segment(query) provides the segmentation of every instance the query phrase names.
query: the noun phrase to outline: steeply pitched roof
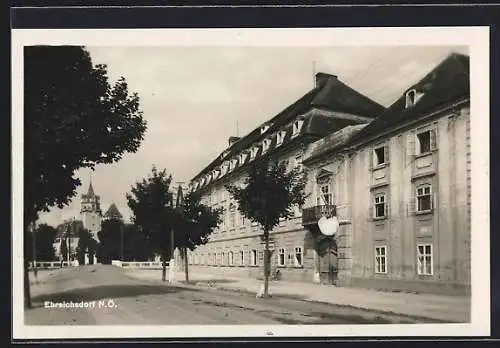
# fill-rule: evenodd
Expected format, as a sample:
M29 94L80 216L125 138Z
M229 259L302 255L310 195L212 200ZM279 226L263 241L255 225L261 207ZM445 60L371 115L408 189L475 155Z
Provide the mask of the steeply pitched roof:
M95 196L95 194L93 188L92 183L90 182L87 194L87 196Z
M300 115L305 113L314 107L316 108L369 118L374 118L384 110L384 107L365 96L357 92L340 81L335 76L318 72L317 77L318 85L275 116L266 122L271 127L263 134L261 134L260 126L236 142L230 147L222 152L227 151L227 155L223 157L219 156L195 176L192 181L196 180L205 174L209 173L226 160L238 155L244 150L252 147L252 145L267 137L274 132L281 129L294 120ZM320 124L325 125L317 120L326 119L320 116L312 117L311 122L304 128L310 131L318 133L323 133L326 128L319 125ZM354 121L337 119L330 126L337 126L351 123ZM288 133L286 140L289 138Z
M452 53L447 57L416 84L408 88L402 96L359 133L351 139L350 144L360 143L366 141L379 134L396 126L425 115L463 99L470 98L469 60L468 56L456 53ZM413 89L424 94L413 106L406 108L406 92Z
M110 219L108 218L122 219L123 217L116 206L115 203L112 203L109 207L104 216L104 217Z

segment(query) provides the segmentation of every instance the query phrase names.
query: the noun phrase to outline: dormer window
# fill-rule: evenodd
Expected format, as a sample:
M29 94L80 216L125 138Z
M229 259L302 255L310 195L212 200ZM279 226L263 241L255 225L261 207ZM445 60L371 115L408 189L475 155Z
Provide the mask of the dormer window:
M262 144L262 148L263 148L262 152L264 153L269 149L271 142L271 140L269 139L264 139L263 143Z
M221 176L225 175L227 172L227 167L228 169L227 162L224 162L221 166L220 170L221 172Z
M409 108L415 105L418 101L423 95L423 93L418 92L414 89L410 89L412 90L407 91L406 95L405 108Z
M266 124L262 126L261 125L260 132L261 130L261 134L263 134L270 128L270 124Z
M286 131L281 131L277 133L276 137L277 139L276 146L278 146L282 144L286 135Z
M250 159L252 160L256 158L259 148L258 146L254 146L251 150Z
M237 165L238 161L237 159L232 159L230 162L229 166L229 170L231 171L235 169Z
M229 153L229 150L225 150L221 155L221 159L222 159L226 158Z
M292 137L293 137L297 136L300 132L302 128L304 121L305 120L300 119L298 120L296 120L293 124L293 130Z
M219 174L219 170L217 169L212 172L212 177L215 179L217 179Z
M247 157L247 153L246 152L242 152L239 156L239 160L242 165L245 161Z

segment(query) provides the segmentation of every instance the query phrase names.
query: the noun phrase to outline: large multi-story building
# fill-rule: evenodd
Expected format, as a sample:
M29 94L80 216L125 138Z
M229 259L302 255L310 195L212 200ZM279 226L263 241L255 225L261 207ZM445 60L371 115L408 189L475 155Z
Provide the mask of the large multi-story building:
M317 87L284 111L242 139L231 137L229 147L191 181L191 189L201 191L205 204L227 208L223 224L206 245L196 249L190 256L190 263L207 267L224 267L224 271L253 276L261 275L263 256L263 246L259 237L262 231L239 215L223 185L240 183L251 161L292 159L291 165L303 165L308 176L306 203L291 220L279 222L281 226L271 233L274 251L272 269L280 268L283 279L309 281L318 280L318 274L331 274L332 267L339 270L336 278L326 278L338 284L384 289L465 294L470 291L470 118L469 57L452 53L386 109L344 85L334 76L319 73ZM318 254L313 237L319 233L318 220L328 214L337 216L340 226L326 254Z
M315 231L320 214L318 198L326 192L330 195L326 201L335 205L338 218L342 223L337 236L339 278L344 284L396 290L426 291L464 294L470 292L470 122L469 57L452 53L420 81L403 92L401 97L371 123L361 129L344 144L323 140L310 147L303 161L310 175L309 191L313 193L303 210L311 213L305 222L310 230Z
M382 106L344 84L335 76L318 72L316 76L316 86L297 101L244 137L229 137L229 146L191 181L191 188L202 193L202 202L213 207L225 207L225 213L222 224L207 244L199 247L190 255L191 263L208 267L225 267L226 271L253 276L259 276L262 270L263 256L263 245L260 238L262 231L255 223L251 223L238 213L236 205L225 188L226 184L237 184L241 183L250 165L256 161L278 161L287 160L290 166L301 166L305 149L312 143L331 133L351 125L367 124L385 109ZM273 270L279 268L284 279L293 279L307 281L313 280L314 249L312 249L308 231L303 227L300 208L296 207L296 217L286 221L281 221L278 228L270 232L274 254L271 265Z

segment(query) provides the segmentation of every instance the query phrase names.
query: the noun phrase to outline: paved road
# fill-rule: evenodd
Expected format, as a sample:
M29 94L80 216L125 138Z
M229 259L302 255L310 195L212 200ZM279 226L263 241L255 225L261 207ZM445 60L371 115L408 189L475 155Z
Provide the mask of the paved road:
M129 277L121 268L102 265L95 265L44 272L40 276L40 283L32 285L32 296L35 309L25 310L25 324L30 325L189 325L266 324L328 324L413 323L411 319L402 317L381 315L376 313L320 303L313 303L287 298L258 299L249 294L223 292L186 285L172 286L167 284ZM87 303L88 308L54 308L49 305L67 303L80 304Z

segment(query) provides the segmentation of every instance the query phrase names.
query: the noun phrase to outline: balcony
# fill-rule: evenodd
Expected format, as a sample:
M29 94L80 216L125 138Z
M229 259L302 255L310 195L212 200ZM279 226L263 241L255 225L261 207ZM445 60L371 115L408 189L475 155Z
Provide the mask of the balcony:
M319 205L303 209L302 214L302 224L305 225L316 224L322 216L329 217L336 216L336 205Z

